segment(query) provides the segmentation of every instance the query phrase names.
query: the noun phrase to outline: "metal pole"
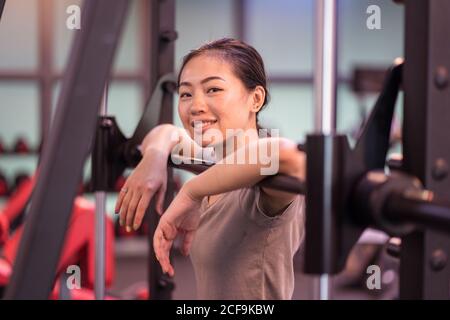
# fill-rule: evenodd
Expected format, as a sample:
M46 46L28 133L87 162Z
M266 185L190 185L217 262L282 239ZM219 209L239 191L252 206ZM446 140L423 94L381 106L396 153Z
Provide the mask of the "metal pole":
M334 134L336 129L336 77L337 55L337 0L316 0L316 17L315 72L314 76L315 94L315 131L325 135L330 134ZM314 280L313 287L319 288L315 299L328 300L330 293L329 275L323 274Z
M6 1L7 0L0 0L0 20L1 18L3 11Z
M327 134L331 134L335 132L336 126L336 83L337 49L337 0L316 0L316 20L315 69L314 81L315 89L315 126L316 132Z
M96 206L95 229L95 277L94 288L96 300L103 300L105 296L105 254L106 248L105 244L106 230L105 224L106 202L106 191L96 191L95 194ZM105 116L107 112L108 84L106 84L104 90L103 97L99 113L100 116Z
M146 10L149 15L149 19L150 55L150 62L149 79L150 89L149 93L152 94L155 87L161 77L168 73L173 73L174 69L174 64L175 42L177 35L175 28L175 0L166 0L162 1L143 1L147 4ZM154 253L153 246L153 234L158 224L159 218L152 203L147 211L148 235L150 244L148 248L149 250L148 260L149 264L148 273L148 284L150 296L152 300L168 300L172 299L173 281L163 274ZM159 119L156 120L158 124L167 123L173 123L173 102L172 95L164 93L160 109ZM164 200L164 208L168 207L173 198L174 192L173 172L172 168L168 168L167 175L167 185L166 196Z

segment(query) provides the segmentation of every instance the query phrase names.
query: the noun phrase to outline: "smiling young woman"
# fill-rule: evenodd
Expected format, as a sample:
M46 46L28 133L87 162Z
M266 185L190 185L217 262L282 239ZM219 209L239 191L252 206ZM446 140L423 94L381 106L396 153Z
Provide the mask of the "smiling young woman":
M183 251L186 255L190 252L196 276L198 297L202 299L291 299L294 287L293 257L302 240L304 232L303 198L299 195L259 187L255 185L265 177L261 172L269 164L261 161L238 163L230 161L239 152L258 154L263 150L277 150L269 153L269 160L277 164L277 172L305 179L305 155L298 150L295 143L286 139L277 137L259 138L258 114L268 102L268 94L266 76L262 58L254 48L243 42L232 39L220 39L192 51L185 57L178 77L179 95L178 111L184 128L178 128L170 124L161 125L149 132L142 144L143 158L125 183L125 192L120 192L115 211L120 214L120 222L129 229L139 227L151 199L157 197L157 211L161 214L167 179L166 175L167 159L174 150L192 150L183 155L193 157L202 153L202 148L211 147L211 140L204 138L200 141L194 141L195 133L207 137L209 132L215 131L222 134L215 135L214 146L219 146L228 151L216 160L216 164L184 185L162 216L154 236L154 249L163 271L173 276L174 270L169 260L169 251L177 234L183 236ZM232 130L250 132L244 142L227 149L225 145L230 142L226 134Z

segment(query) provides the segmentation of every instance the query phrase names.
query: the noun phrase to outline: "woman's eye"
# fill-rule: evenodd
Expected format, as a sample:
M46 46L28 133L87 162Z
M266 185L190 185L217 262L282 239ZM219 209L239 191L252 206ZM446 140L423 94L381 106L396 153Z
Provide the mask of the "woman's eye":
M209 88L207 92L208 93L213 93L217 92L222 91L222 89L214 87L213 88Z
M186 93L180 93L180 98L185 98L190 97L190 94L185 92Z

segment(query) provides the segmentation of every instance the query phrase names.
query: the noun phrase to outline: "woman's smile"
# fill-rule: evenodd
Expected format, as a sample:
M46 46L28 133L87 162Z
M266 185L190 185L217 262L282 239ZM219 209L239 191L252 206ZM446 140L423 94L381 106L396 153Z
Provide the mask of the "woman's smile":
M217 122L217 120L193 120L192 122L191 120L191 126L194 128L194 132L199 133L203 133L207 130L214 126Z

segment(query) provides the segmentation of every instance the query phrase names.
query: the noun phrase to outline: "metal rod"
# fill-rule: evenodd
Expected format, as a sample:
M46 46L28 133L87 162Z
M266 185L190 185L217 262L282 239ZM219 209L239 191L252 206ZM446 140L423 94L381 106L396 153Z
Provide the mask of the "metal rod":
M337 55L337 0L318 0L316 3L316 18L315 73L314 77L315 93L315 127L316 131L326 134L334 133L336 125L336 77Z
M336 73L337 51L337 0L316 0L316 18L315 73L314 77L315 93L315 129L317 133L328 134L334 134L336 127ZM313 280L313 286L320 288L315 299L325 300L329 299L330 286L329 285L329 276L324 274Z
M325 274L322 274L319 279L319 289L320 287L319 294L320 295L319 298L321 300L329 300L330 298L330 284L329 279L330 281L329 275Z
M95 194L96 206L95 229L95 248L96 252L95 257L95 275L94 286L95 298L98 300L103 300L105 296L105 272L106 236L105 216L106 214L106 191L97 191ZM100 116L106 116L107 112L108 88L108 83L105 87L99 113Z
M389 198L386 204L386 210L385 214L388 219L398 222L410 222L422 227L435 229L446 233L450 232L450 200L443 198L439 198L432 192L425 190L419 192L399 194L395 194L390 197Z
M106 84L105 87L104 91L101 105L99 115L102 116L106 116L107 114L108 96L108 84Z
M298 179L294 177L285 175L278 174L273 176L269 176L258 183L258 185L282 191L301 194L305 195L306 191L306 187L305 182ZM197 174L199 174L211 167L214 163L210 162L206 162L201 159L192 158L188 158L176 155L171 155L172 159L169 159L168 166L171 167L188 171ZM197 164L193 164L194 161L197 161ZM176 160L176 163L175 163L171 160Z
M48 135L50 128L52 117L52 103L53 81L52 77L53 67L52 63L53 57L52 53L53 29L52 9L54 4L53 0L44 0L40 2L39 9L39 21L38 26L39 34L39 63L38 67L39 71L39 76L40 108L40 140L45 143L48 139Z
M103 300L105 295L105 228L105 214L106 192L102 191L95 192L96 205L95 234L95 248L96 252L95 257L95 279L94 286L95 296L96 300Z

